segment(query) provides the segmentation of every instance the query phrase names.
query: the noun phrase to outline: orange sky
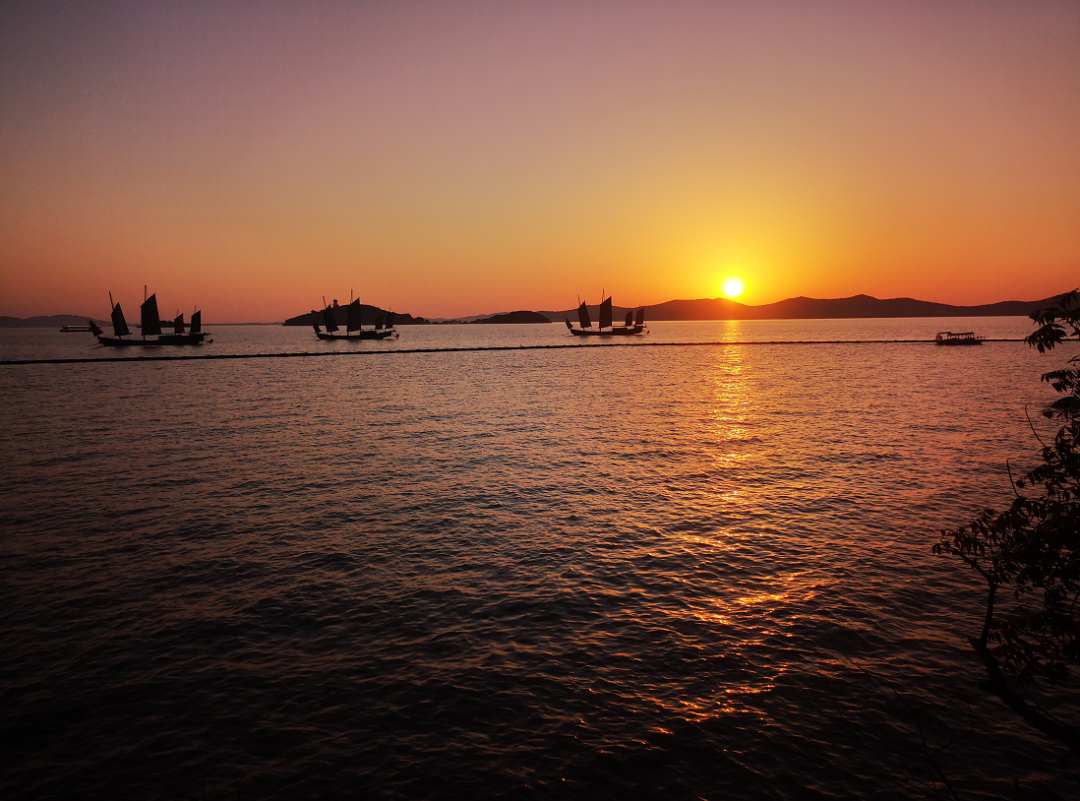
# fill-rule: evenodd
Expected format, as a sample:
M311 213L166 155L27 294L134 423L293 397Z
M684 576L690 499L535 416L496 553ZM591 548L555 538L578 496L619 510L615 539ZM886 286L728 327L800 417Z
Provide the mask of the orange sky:
M1080 3L1053 2L660 2L136 3L24 3L0 8L0 315L84 313L107 317L109 291L134 307L148 284L164 310L202 307L210 321L277 321L357 290L365 302L433 318L520 309L564 309L605 289L624 305L720 295L722 279L736 274L747 282L743 302L759 304L797 295L835 297L861 293L967 304L1042 297L1080 285Z

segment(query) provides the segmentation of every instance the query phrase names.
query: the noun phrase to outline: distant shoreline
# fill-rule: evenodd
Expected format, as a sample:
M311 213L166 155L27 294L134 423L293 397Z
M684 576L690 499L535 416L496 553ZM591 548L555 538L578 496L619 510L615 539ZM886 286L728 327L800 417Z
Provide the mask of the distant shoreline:
M64 326L86 326L88 321L92 320L102 328L111 328L111 321L78 315L51 315L27 318L0 317L0 329L21 329L60 328ZM283 322L220 322L204 323L204 325L225 326L281 326ZM163 321L163 327L168 327L171 323ZM128 323L133 328L138 328L137 324Z
M878 319L882 320L895 319L976 319L1013 318L1028 319L1028 314L972 315L958 315L949 316L945 315L922 315L859 317L762 318L744 319L725 318L719 319L683 319L651 320L651 322L782 322ZM61 327L50 323L29 322L35 318L29 318L16 324L10 324L5 321L0 321L0 330L43 330ZM485 322L484 320L467 321L459 320L440 320L420 323L394 323L397 328L410 327L448 326L461 325L467 326ZM204 328L211 327L243 327L247 326L270 327L302 327L300 326L286 326L281 322L212 322L203 324ZM562 320L550 320L546 322L493 322L494 325L563 325ZM62 325L85 325L89 317L75 317L83 322L67 323ZM111 321L94 320L105 329L111 329ZM132 329L137 332L139 325L129 323Z
M1054 305L1058 295L1034 301L1008 301L972 306L957 306L907 298L878 299L868 295L858 295L847 298L825 299L798 297L759 306L751 306L723 298L669 301L658 304L642 306L612 307L613 316L620 317L629 311L644 308L647 321L809 320L822 319L877 319L1015 317L1027 317L1034 311ZM414 317L406 313L397 313L398 325L458 324L481 323L509 325L520 324L538 324L542 317L559 324L565 318L576 319L576 309L560 311L520 311L468 316L452 319ZM66 314L23 318L0 316L0 328L44 328L86 324L91 317ZM292 326L311 325L322 313L313 311L279 322L207 322L203 325L230 326ZM365 306L363 310L371 316L388 313L376 307ZM95 320L100 326L109 327L108 321ZM341 306L339 317L345 313Z

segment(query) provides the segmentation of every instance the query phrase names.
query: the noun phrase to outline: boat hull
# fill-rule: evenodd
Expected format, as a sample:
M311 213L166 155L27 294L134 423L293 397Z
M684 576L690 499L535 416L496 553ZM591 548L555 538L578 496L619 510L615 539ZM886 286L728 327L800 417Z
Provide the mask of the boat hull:
M975 334L974 332L947 332L939 332L936 337L936 344L940 346L964 346L981 345L984 338Z
M127 347L131 346L138 347L181 346L202 344L205 340L207 334L200 332L192 334L163 334L153 339L131 339L101 335L97 337L100 344L113 347Z
M575 336L598 336L602 337L613 336L625 336L642 334L646 331L644 326L633 326L629 327L617 327L603 330L581 329L570 328L571 333Z
M398 334L394 329L383 329L380 330L355 331L349 334L333 334L321 332L316 332L317 337L321 340L348 341L357 340L381 340Z

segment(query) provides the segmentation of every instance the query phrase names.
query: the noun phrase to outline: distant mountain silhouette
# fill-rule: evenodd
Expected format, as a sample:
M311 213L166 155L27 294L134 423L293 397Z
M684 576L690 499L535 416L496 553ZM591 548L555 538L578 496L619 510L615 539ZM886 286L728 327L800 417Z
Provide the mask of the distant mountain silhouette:
M323 325L323 310L313 310L307 313L287 319L282 326L304 326ZM360 304L362 324L367 326L374 325L377 317L381 316L385 319L388 312L380 308L365 304ZM422 317L414 317L408 314L395 312L395 325L427 325L429 321ZM339 305L334 308L335 322L340 326L345 327L347 320L347 306Z
M679 321L783 319L832 319L867 318L1027 316L1036 310L1054 305L1057 295L1034 301L1008 301L972 306L958 306L904 298L880 299L861 294L841 299L816 299L801 296L758 306L751 306L724 298L670 301L646 307L646 321ZM563 311L520 311L463 318L449 322L509 323L538 323L577 318L575 308ZM65 314L24 318L0 316L0 328L44 328L68 325L86 325L87 316ZM301 326L322 325L321 309L285 320L284 326ZM369 305L361 305L364 325L372 325L378 316L388 314L385 310ZM395 312L396 325L428 325L428 319ZM616 320L639 307L616 307L612 315ZM335 308L335 318L339 325L345 325L346 306ZM105 328L111 325L108 321L94 320Z
M27 318L21 318L6 316L0 316L0 328L46 328L68 326L86 326L90 317L84 316L64 314L65 315L38 316ZM100 320L94 322L102 326L111 326L111 322Z
M798 297L758 306L751 306L727 299L674 300L646 307L646 321L694 321L717 320L893 318L916 317L960 317L1027 316L1036 310L1053 305L1057 296L1035 301L1007 301L975 306L957 306L906 298L878 299L868 295L860 294L849 298L821 299ZM576 319L576 308L565 311L540 313L557 320L564 318ZM615 307L612 315L617 318L626 312L629 308Z
M550 318L536 312L528 311L516 311L503 314L497 314L481 319L470 321L474 324L527 324L548 323L552 322Z

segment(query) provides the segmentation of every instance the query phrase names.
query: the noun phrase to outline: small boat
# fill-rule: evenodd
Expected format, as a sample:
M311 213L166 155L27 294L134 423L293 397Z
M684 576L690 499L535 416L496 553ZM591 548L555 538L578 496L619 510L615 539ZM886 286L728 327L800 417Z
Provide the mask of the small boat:
M609 297L600 303L598 329L593 330L586 303L582 302L578 309L578 313L580 328L575 329L567 318L564 323L574 336L603 336L636 335L647 331L644 321L644 308L638 308L636 316L631 312L627 312L624 327L612 326L612 299Z
M89 332L93 330L90 326L68 325L64 325L59 330L64 333L85 332Z
M193 313L187 332L182 312L173 320L173 333L163 333L155 294L144 301L141 307L141 339L132 338L119 301L114 304L110 293L113 336L105 336L103 330L90 319L88 328L103 346L157 346L170 345L174 346L202 344L206 340L206 335L201 329L201 311L197 310Z
M936 344L940 346L962 346L981 345L985 337L977 336L972 332L939 332L936 336Z
M323 322L327 332L323 332L318 324L313 325L317 337L321 340L379 340L399 336L394 327L394 312L389 312L385 321L382 315L378 316L372 329L364 329L362 325L361 310L359 299L355 299L347 306L346 330L344 334L336 333L340 330L334 316L334 308L327 306L323 311Z

